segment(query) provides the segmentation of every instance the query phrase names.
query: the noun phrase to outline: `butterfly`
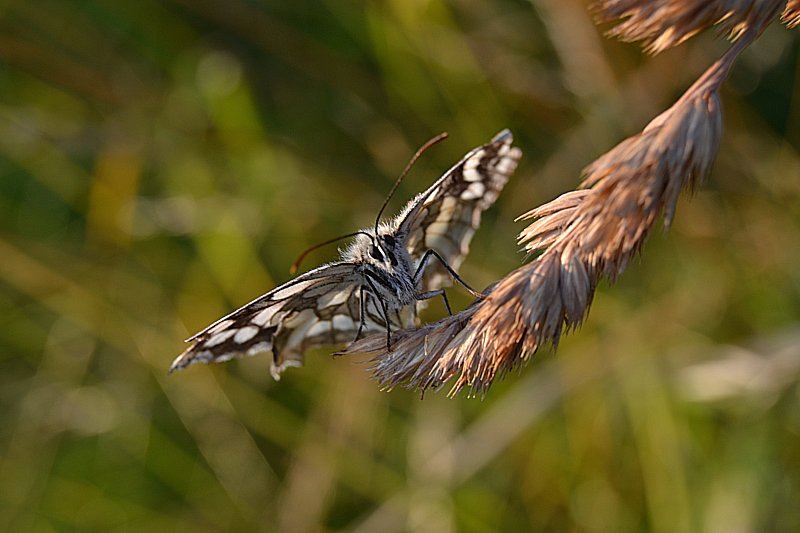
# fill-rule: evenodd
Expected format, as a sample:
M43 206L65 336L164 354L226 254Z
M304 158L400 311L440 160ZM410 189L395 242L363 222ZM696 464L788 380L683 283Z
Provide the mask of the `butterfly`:
M413 198L394 220L380 223L381 212L374 227L349 234L355 239L341 254L340 260L311 270L272 290L215 322L187 340L191 345L174 360L169 372L197 363L221 362L262 352L272 351L271 374L277 381L285 368L302 365L305 352L312 347L348 343L369 332L386 331L389 349L392 330L416 325L418 304L441 295L449 313L450 306L442 287L455 278L474 295L480 297L456 273L469 250L469 244L480 222L482 212L492 205L516 167L522 151L512 146L513 138L510 130L503 130L488 143L469 152L425 191Z

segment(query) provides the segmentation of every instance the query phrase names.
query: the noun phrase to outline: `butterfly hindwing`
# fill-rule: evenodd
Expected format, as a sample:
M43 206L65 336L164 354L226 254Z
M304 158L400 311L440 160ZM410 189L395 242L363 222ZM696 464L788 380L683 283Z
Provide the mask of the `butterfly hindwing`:
M495 136L491 142L470 152L426 191L421 194L406 207L398 225L398 233L405 236L405 245L417 265L427 250L433 249L456 271L468 253L470 241L480 224L482 212L492 205L516 168L522 152L517 148L512 146L513 138L509 130L504 130ZM432 261L426 267L421 290L433 290L450 283L452 277L438 261Z

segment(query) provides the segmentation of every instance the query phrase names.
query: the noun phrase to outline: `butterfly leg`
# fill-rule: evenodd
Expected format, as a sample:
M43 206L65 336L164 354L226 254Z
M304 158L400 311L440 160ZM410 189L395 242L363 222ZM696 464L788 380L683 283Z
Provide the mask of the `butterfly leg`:
M415 295L416 300L424 300L431 299L437 296L442 296L442 297L449 316L453 314L447 297L444 289L436 289L438 290L430 291L426 292Z
M387 331L387 351L391 351L391 328L387 310L385 302L381 298L376 296L377 301L380 305ZM380 294L374 284L374 283L370 277L365 277L372 290L375 295Z
M358 339L362 332L365 325L365 316L366 308L364 296L364 287L362 284L360 287L360 294L359 299L360 303L359 324L356 334L352 342L355 343Z
M423 256L414 275L414 282L415 286L418 285L422 278L426 264L431 256L435 257L447 270L453 277L457 281L466 288L468 292L477 298L483 298L483 295L472 289L450 266L434 249L428 249Z

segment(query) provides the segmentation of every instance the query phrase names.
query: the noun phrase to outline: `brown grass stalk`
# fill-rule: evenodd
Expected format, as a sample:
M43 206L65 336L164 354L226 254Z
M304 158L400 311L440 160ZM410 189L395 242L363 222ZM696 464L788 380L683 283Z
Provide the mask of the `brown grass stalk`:
M709 172L717 153L722 130L722 109L719 91L739 53L761 32L762 27L752 27L692 85L674 105L651 121L640 133L625 140L585 168L580 187L520 216L534 221L520 233L519 241L535 259L489 287L483 297L460 313L422 327L394 333L392 349L387 352L384 335L371 336L348 347L343 353L371 353L374 375L386 389L399 385L425 390L455 379L450 396L467 387L472 394L484 393L495 379L527 362L543 345L557 345L562 333L577 328L587 316L597 284L603 279L614 281L641 247L660 215L664 215L666 227L670 225L681 190L694 188Z
M646 51L653 55L680 44L697 34L716 25L721 32L734 42L750 29L766 27L785 0L598 0L591 7L598 23L618 22L607 34L629 42L642 41Z

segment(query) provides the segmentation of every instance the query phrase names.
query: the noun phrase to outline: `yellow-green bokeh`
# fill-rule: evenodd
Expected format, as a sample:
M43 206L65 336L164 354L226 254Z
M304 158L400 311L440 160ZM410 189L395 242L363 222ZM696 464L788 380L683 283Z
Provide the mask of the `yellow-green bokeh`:
M508 126L525 154L522 165L477 234L462 274L473 286L484 287L518 265L515 216L576 186L581 168L665 109L726 46L708 34L655 58L645 58L635 46L606 41L581 2L427 0L286 2L238 0L10 1L0 5L0 527L10 531L96 530L101 531L790 531L800 529L800 103L797 33L776 24L742 57L724 92L725 134L714 173L694 197L682 198L672 230L653 233L643 253L613 287L601 285L586 326L562 340L558 354L542 351L529 367L496 383L485 400L377 389L361 360L332 359L324 349L310 353L305 367L272 382L265 355L212 367L198 366L170 376L165 373L186 336L288 278L287 268L307 246L370 224L408 156L430 136L448 130L451 139L426 153L389 205L394 211L471 148ZM333 259L334 247L314 253L308 263ZM469 298L455 287L450 298L460 308ZM427 319L444 312L434 305Z

